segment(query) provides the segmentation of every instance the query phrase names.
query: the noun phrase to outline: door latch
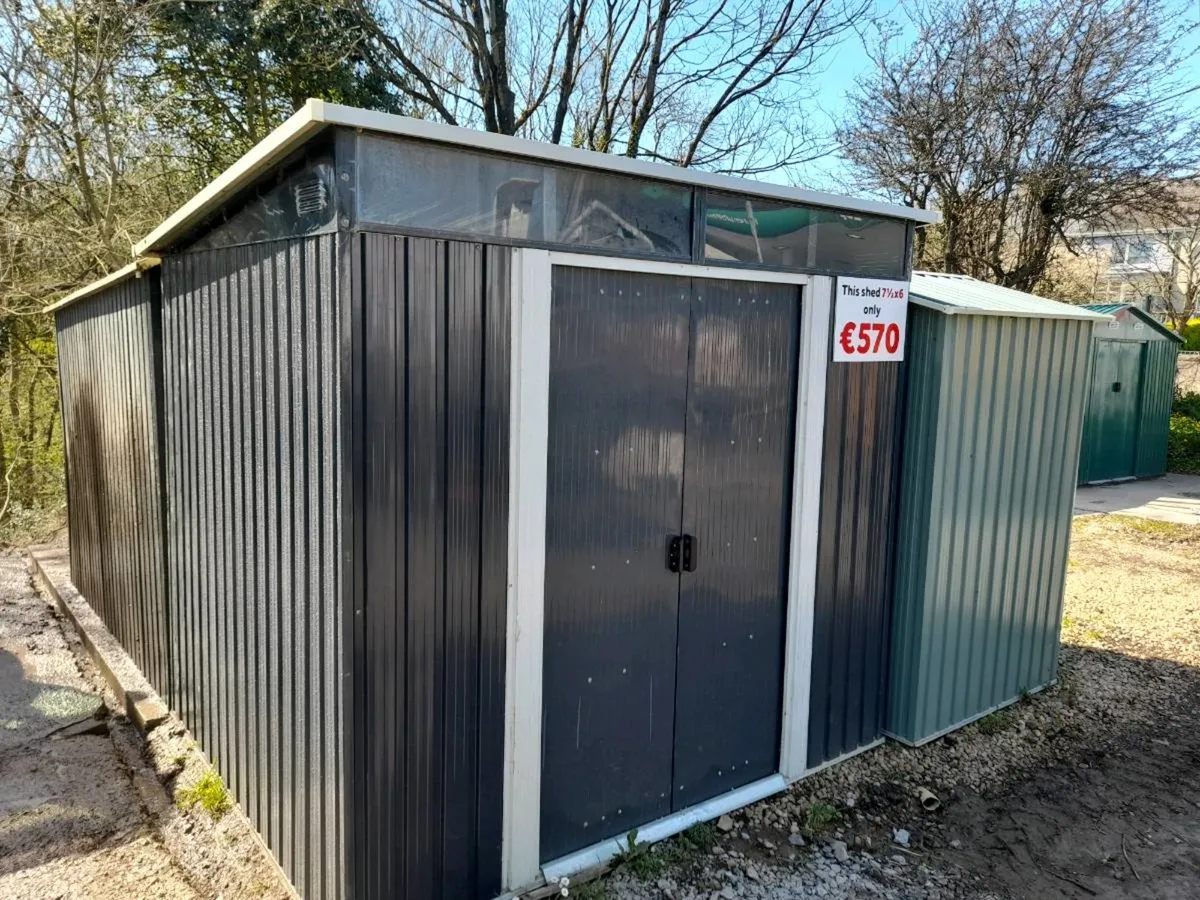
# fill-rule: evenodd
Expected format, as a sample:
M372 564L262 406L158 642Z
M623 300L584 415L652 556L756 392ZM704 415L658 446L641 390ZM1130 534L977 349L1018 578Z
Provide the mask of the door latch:
M681 562L683 571L690 572L695 571L697 552L697 546L695 538L691 535L686 534L682 536L682 558Z
M678 574L681 570L681 563L683 536L673 536L668 540L667 555L667 567L670 572Z

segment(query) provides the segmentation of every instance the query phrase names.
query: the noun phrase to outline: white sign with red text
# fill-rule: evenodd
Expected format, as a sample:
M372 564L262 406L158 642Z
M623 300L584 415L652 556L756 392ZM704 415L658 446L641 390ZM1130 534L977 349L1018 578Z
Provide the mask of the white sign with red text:
M839 277L836 282L833 339L833 360L844 362L897 361L903 360L909 288L908 282L880 279Z

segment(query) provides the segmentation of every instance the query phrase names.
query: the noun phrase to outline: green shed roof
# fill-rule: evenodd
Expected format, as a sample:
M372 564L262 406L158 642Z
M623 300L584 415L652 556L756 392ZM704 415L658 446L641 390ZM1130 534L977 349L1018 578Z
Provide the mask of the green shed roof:
M1035 318L1106 320L1111 317L1081 306L1075 306L1042 298L1020 291L992 284L964 275L917 271L912 274L909 296L914 303L934 309L946 314L995 315L1012 317Z
M1184 343L1184 339L1161 323L1136 305L1125 303L1112 303L1108 304L1087 304L1083 308L1097 312L1115 316L1119 312L1127 310L1133 315L1147 324L1161 334L1181 344Z

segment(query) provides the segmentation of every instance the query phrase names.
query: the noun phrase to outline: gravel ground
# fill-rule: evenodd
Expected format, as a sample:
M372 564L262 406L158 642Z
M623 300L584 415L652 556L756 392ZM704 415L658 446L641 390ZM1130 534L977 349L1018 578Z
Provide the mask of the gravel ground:
M763 900L881 898L935 900L1086 900L1093 897L1192 900L1200 896L1200 654L1200 529L1114 516L1090 516L1076 520L1068 573L1059 683L962 731L915 750L891 743L810 777L782 795L747 808L711 828L639 852L604 880L573 887L570 896L590 900L724 900L742 897ZM943 802L939 811L925 813L916 796L920 787L931 789Z

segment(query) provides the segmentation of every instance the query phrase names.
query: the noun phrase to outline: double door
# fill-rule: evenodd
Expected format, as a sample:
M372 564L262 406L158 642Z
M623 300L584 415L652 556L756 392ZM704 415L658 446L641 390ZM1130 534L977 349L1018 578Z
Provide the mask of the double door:
M800 302L798 286L561 267L553 269L545 597L541 854L545 862L777 772L781 715L788 536Z

